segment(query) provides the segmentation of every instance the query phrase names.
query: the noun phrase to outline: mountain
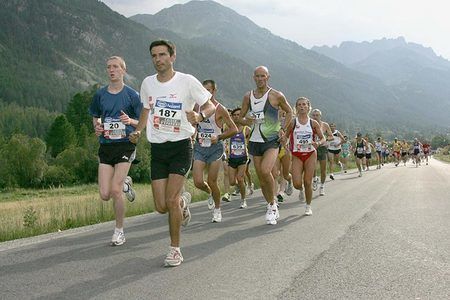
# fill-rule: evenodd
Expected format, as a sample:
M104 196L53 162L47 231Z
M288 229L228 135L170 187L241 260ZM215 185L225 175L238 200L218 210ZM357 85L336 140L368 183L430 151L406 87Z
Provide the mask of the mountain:
M0 24L2 29L0 33L0 99L7 103L15 103L25 106L46 108L50 111L63 111L71 97L76 93L83 90L96 83L107 84L105 64L107 58L113 55L119 55L125 58L128 70L127 83L137 89L145 76L154 72L148 48L151 41L163 36L169 36L178 42L179 49L179 58L176 63L177 69L191 73L201 78L214 76L219 79L223 94L230 98L243 96L234 92L240 84L249 83L251 79L246 74L251 71L251 67L246 65L242 61L211 49L186 42L175 34L161 31L155 32L113 11L102 2L94 0L48 0L44 1L22 0L5 0L0 7ZM223 72L223 65L227 65L227 72ZM228 72L233 72L233 76L227 76Z
M307 49L293 42L274 35L255 24L249 19L222 5L212 1L192 1L185 4L178 4L152 15L144 14L132 16L131 19L142 24L153 30L169 30L198 45L208 46L234 57L238 57L251 66L267 65L271 74L270 84L275 88L283 91L292 104L298 96L309 96L314 106L323 110L326 119L338 122L342 128L348 128L349 123L358 123L363 128L392 128L393 124L398 128L398 122L407 127L436 125L434 120L418 113L408 105L399 102L406 100L398 96L398 89L387 86L384 79L346 65L334 57L328 57Z
M161 37L174 41L177 46L176 70L192 74L200 80L215 79L219 87L218 97L229 107L240 104L244 93L254 87L252 76L253 69L259 65L269 66L272 86L284 92L292 105L298 96L307 96L312 100L313 106L322 109L326 120L338 122L340 129L347 130L358 128L367 129L377 128L385 132L412 129L427 130L431 127L441 127L442 110L432 117L418 110L416 104L410 105L409 101L420 102L421 92L408 99L403 96L410 86L390 86L384 79L349 66L273 34L230 9L212 1L194 1L165 9L154 15L139 15L127 18L113 11L100 1L94 0L4 0L0 9L0 81L0 100L7 104L14 103L24 107L44 108L53 112L63 112L73 94L84 90L94 83L106 84L105 59L113 54L123 56L127 62L128 76L126 82L137 89L145 76L154 73L148 49L150 42ZM428 76L427 72L413 74L418 82L421 76ZM424 80L422 86L412 87L430 90ZM430 92L428 101L432 101L434 94Z
M338 47L332 47L324 46L311 48L315 51L338 61L359 72L376 77L384 82L393 92L399 101L397 105L410 106L413 115L425 117L447 126L450 109L450 61L436 55L432 49L415 43L408 42L402 37L394 39L384 39L361 43L351 42L344 42Z

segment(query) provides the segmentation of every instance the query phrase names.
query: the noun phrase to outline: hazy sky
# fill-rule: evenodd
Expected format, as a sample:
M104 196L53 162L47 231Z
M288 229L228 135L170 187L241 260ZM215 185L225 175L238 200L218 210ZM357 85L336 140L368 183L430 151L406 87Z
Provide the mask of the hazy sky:
M393 38L400 36L404 36L408 42L415 42L431 48L438 54L450 60L450 0L444 0L302 0L215 0L218 2L249 18L258 25L266 28L275 34L294 41L307 48L317 45L338 45L343 41L370 41L384 37ZM169 7L175 4L189 2L184 0L101 0L114 10L126 16L137 14L154 14L164 8Z

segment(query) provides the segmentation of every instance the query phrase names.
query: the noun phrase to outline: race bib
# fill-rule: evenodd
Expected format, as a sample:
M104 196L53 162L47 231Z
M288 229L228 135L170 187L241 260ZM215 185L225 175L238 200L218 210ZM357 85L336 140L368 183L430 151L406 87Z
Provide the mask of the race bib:
M264 123L264 111L261 111L257 112L253 112L253 116L255 119L255 124L260 124Z
M296 134L296 152L309 152L313 150L312 142L312 138L311 134Z
M360 147L357 148L357 153L359 154L363 154L364 152L364 148Z
M245 144L242 142L232 142L231 147L231 154L234 156L243 156L245 153Z
M120 120L120 119L109 118L105 118L104 125L103 123L104 129L104 137L107 139L115 140L117 139L121 139L126 137L126 126Z
M212 132L204 131L206 132L199 132L198 135L198 141L200 145L200 146L205 147L210 147L211 145L211 141L213 134L214 131L212 129Z
M180 103L169 101L165 101L157 99L155 105L153 119L153 127L158 130L166 132L179 133L180 131L181 125L182 103Z

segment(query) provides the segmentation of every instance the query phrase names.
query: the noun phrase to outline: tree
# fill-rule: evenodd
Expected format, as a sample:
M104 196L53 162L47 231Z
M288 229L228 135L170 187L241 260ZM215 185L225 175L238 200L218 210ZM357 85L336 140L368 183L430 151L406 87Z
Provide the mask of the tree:
M0 161L2 165L1 177L0 181L4 187L11 187L15 186L24 187L35 187L39 186L47 166L45 159L46 147L44 142L38 138L31 138L21 134L14 134L11 138L0 150Z
M437 135L433 137L431 141L431 147L434 149L441 148L439 147L444 147L450 144L450 142L448 138L446 136L442 135Z
M67 119L74 128L78 134L81 129L84 124L88 129L92 129L92 119L88 112L89 107L93 97L96 91L99 87L99 85L93 85L90 90L81 93L77 93L69 102L65 113Z
M72 125L68 121L64 115L61 115L56 118L49 131L46 140L48 148L54 158L60 153L71 146L77 144L77 140L75 131Z

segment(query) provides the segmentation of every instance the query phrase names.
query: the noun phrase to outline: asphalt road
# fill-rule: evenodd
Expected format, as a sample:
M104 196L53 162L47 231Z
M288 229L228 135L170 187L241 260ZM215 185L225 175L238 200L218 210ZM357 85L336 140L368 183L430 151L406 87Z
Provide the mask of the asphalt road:
M238 209L239 201L224 203L222 209L223 223L211 223L211 213L204 202L193 204L193 218L190 225L182 231L182 251L185 261L181 266L174 268L163 268L163 261L169 245L167 215L152 214L126 219L126 232L127 243L119 247L109 247L113 226L111 222L39 237L0 244L0 299L450 299L450 165L432 159L430 165L416 168L411 164L395 167L391 164L380 170L369 170L359 179L356 173L338 174L335 181L326 181L326 196L313 195L313 217L303 216L304 208L299 203L296 192L281 205L279 222L276 226L265 225L265 205L259 190L249 200L247 209Z

